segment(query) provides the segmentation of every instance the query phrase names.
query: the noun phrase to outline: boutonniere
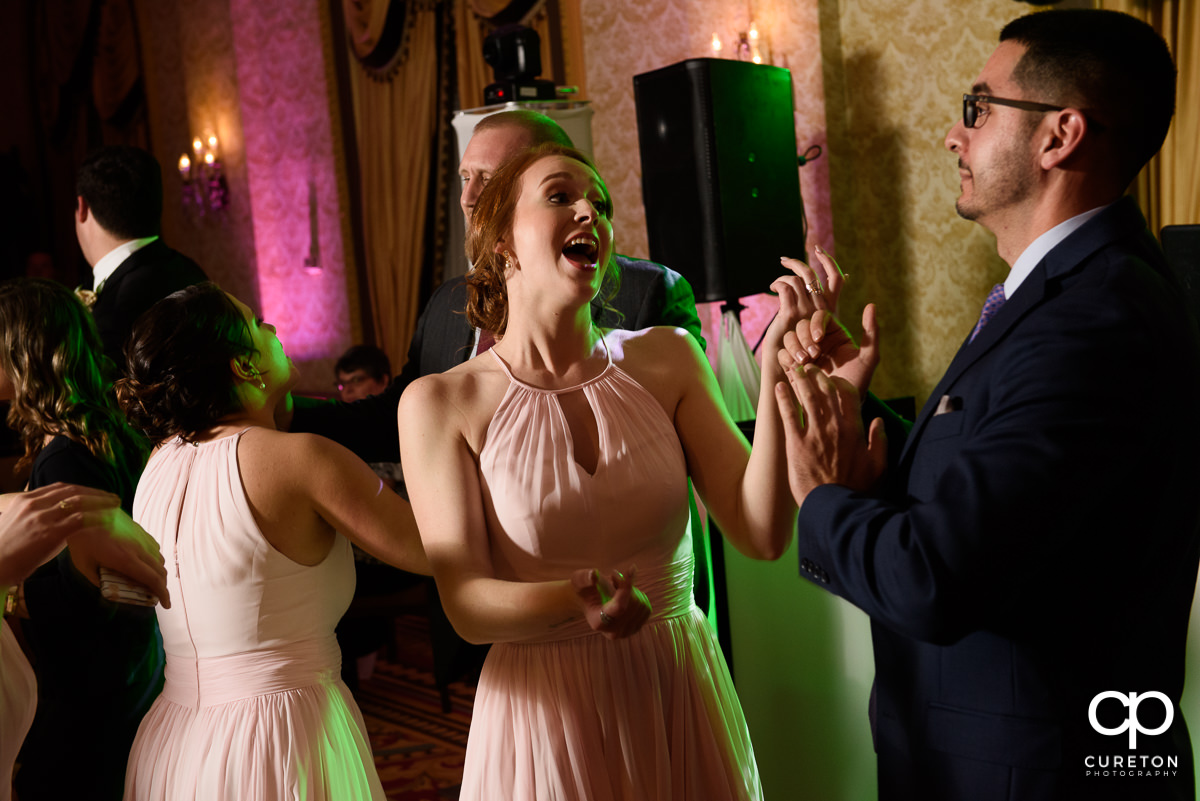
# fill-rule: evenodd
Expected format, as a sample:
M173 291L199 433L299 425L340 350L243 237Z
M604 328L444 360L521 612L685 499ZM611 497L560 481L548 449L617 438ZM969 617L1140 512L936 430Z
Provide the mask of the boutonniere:
M94 291L80 287L75 290L75 294L84 305L90 310L93 308L96 301L97 296Z

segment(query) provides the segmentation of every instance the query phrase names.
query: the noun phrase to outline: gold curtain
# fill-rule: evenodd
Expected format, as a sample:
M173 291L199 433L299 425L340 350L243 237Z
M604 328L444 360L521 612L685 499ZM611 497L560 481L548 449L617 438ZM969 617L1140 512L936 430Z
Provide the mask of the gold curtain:
M414 15L406 58L385 81L374 80L353 60L350 69L362 185L366 272L377 341L397 366L403 363L416 323L426 227L430 157L437 132L436 109L437 77L437 11L433 4L411 4L406 12Z
M377 342L398 366L406 356L418 316L422 266L425 258L431 160L441 121L438 117L438 3L434 2L407 2L403 13L412 16L405 23L406 31L399 58L370 72L352 58L350 72L361 176L366 273ZM582 27L578 0L546 0L555 4L549 11L543 2L526 23L539 32L542 42L543 74L561 83L583 87ZM482 44L492 25L474 12L468 0L453 0L457 80L461 108L482 105L483 91L493 74L482 58ZM372 3L350 3L346 12L356 46L369 53L383 27L389 6L402 0L378 0ZM551 74L554 57L565 67L563 74Z
M1200 5L1193 0L1100 0L1100 7L1124 12L1148 22L1164 37L1175 59L1178 70L1175 118L1160 153L1150 161L1136 180L1135 193L1152 231L1156 233L1165 225L1200 223L1200 149L1196 144L1200 139L1200 108L1195 101L1200 95Z
M456 66L458 94L461 108L471 108L482 105L485 87L492 82L491 68L483 61L482 46L486 34L483 21L474 14L467 0L454 0Z

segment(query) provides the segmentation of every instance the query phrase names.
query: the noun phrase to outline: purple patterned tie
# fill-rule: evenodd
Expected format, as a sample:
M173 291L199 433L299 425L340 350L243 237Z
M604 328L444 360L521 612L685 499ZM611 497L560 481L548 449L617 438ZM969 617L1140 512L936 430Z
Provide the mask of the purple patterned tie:
M1006 299L1003 282L994 286L987 297L978 321L969 338L971 343L987 322L1001 307L1004 303Z

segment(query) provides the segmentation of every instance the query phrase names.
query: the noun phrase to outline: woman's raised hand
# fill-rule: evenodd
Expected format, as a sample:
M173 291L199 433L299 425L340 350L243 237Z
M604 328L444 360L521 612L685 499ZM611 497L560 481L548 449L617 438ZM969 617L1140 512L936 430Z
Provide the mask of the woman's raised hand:
M802 326L811 329L805 343L814 345L813 358L820 354L820 343L829 320L835 313L845 277L831 257L818 246L815 251L824 273L823 277L813 267L795 258L781 257L780 262L787 272L773 282L770 289L779 296L780 307L764 338L764 354L783 345L784 336Z
M651 613L651 605L645 594L634 586L637 568L633 566L627 576L616 570L606 576L593 569L576 570L571 582L584 605L585 616L592 629L601 633L609 639L618 639L630 636L638 632L649 618Z
M861 397L865 396L878 361L878 333L873 303L864 308L862 319L863 335L861 343L856 343L836 315L837 304L846 276L828 253L818 246L814 252L824 271L827 286L822 289L812 268L794 259L783 259L783 263L804 280L807 286L818 286L815 296L800 304L800 312L803 316L783 334L778 355L780 366L786 371L808 364L813 364L832 377L844 378L854 385ZM784 303L781 298L781 315Z
M803 284L805 296L801 305L806 317L811 317L817 310L823 310L836 315L840 294L844 286L846 277L834 259L818 245L814 247L814 254L821 267L821 274L808 264L797 259L786 257L781 258L781 264L800 279Z
M54 556L65 543L71 545L71 556L78 569L93 583L99 583L98 567L108 567L145 586L169 607L166 585L166 572L157 543L121 509L119 496L96 489L56 483L29 492L6 496L7 508L0 517L0 583L11 584L22 580L38 566Z

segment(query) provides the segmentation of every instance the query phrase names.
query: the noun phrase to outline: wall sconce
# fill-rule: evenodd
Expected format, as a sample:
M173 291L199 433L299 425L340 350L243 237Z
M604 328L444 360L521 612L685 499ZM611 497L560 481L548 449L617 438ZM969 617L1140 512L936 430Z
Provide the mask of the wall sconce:
M183 183L182 199L185 206L194 206L200 216L207 211L219 211L228 204L228 188L219 157L219 145L217 137L210 132L205 139L194 137L192 144L193 155L185 153L180 156L178 167Z
M757 64L762 64L767 60L763 53L764 45L761 40L760 35L755 22L751 19L748 31L737 32L735 50L737 61L751 61ZM711 45L712 57L716 58L721 57L721 52L723 48L723 43L715 31L712 36Z

